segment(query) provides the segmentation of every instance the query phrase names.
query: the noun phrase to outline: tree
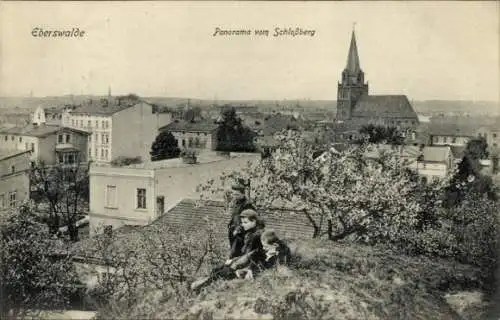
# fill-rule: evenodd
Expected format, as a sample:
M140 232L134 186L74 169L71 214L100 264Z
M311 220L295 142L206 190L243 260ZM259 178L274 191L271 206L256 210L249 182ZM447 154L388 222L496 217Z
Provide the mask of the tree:
M255 134L250 128L243 126L242 120L238 117L234 108L227 108L222 111L222 120L217 129L216 135L217 141L217 151L251 152L255 151L255 147L253 142Z
M481 167L480 160L488 157L487 143L484 137L480 137L472 139L468 142L464 151L464 155L459 163L451 184L447 189L446 202L447 206L453 206L460 202L464 198L466 194L475 193L482 195L486 194L489 199L497 199L497 193L492 178L481 173Z
M382 238L395 240L396 235L391 233L403 232L403 228L416 227L425 216L422 205L414 192L417 187L424 188L424 184L420 182L415 173L408 169L404 161L390 154L382 154L377 160L365 157L371 146L360 146L339 154L334 150L325 151L324 156L315 158L313 146L305 142L299 132L289 131L276 135L280 146L272 155L240 172L232 172L221 177L223 182L221 186L216 186L212 183L201 187L204 196L222 193L227 181L239 176L252 180L252 200L263 210L268 211L277 206L300 212L306 216L314 230L313 238L326 233L331 240L338 240L352 236L363 238L368 242ZM430 201L438 200L434 196Z
M404 138L397 128L392 126L385 126L379 125L369 124L361 127L359 131L361 138L356 143L385 143L393 145L400 145L404 143Z
M62 246L56 252L57 244L62 244L53 240L47 226L38 222L38 217L32 212L32 208L25 206L15 212L11 212L1 228L0 241L0 319L17 319L30 312L47 308L55 309L65 307L69 302L71 294L75 292L78 283L75 271L66 247Z
M89 164L85 165L76 164L72 165L64 165L60 164L52 166L47 166L42 162L37 164L31 169L30 180L32 192L32 198L37 206L41 213L46 213L44 218L49 228L50 232L54 234L58 233L60 227L65 226L71 240L78 241L78 229L75 222L84 217L88 209L89 197Z
M178 146L178 142L171 132L167 131L161 131L158 135L152 145L150 153L152 161L155 161L179 157L181 151Z

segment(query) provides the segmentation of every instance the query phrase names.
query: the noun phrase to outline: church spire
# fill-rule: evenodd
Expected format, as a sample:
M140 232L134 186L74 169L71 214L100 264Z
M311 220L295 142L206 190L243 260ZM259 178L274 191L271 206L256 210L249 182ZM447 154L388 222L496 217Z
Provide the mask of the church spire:
M359 72L361 70L360 65L357 47L355 34L354 25L353 27L351 41L349 49L347 63L346 70L351 74L355 74Z

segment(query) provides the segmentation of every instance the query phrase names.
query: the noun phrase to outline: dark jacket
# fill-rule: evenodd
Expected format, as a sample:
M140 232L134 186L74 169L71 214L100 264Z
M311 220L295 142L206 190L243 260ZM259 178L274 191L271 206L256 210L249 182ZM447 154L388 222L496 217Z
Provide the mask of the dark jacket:
M267 269L275 267L278 265L289 265L291 262L292 256L290 248L282 241L280 239L276 246L276 250L272 252L269 251L264 253L263 259L259 261L257 266L260 267L257 271L261 271Z
M253 205L250 202L246 201L231 213L231 218L228 224L228 237L230 248L230 258L234 258L243 254L241 250L244 244L244 231L241 225L241 219L240 215L243 210L250 209L255 209Z

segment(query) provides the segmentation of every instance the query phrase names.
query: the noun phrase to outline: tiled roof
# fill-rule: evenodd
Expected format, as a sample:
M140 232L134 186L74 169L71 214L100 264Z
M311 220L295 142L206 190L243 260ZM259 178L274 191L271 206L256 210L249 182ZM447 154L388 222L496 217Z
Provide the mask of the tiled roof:
M117 235L117 240L120 244L133 243L138 236L142 233L154 232L158 225L165 225L183 234L193 234L206 227L207 223L213 223L217 228L214 232L220 240L225 240L227 236L227 224L230 217L224 210L223 202L217 201L200 201L192 199L184 199L162 216L150 224L145 226L129 227L120 228L112 232ZM271 228L277 231L281 238L292 239L303 238L308 239L312 238L313 233L313 229L305 216L301 213L281 210L276 210L272 212L261 212L267 228ZM91 254L95 247L96 237L102 237L105 235L99 235L75 243L72 249L75 254L82 256Z
M188 132L212 132L218 128L218 124L217 124L212 120L204 120L193 122L181 120L177 122L174 121L167 125L160 128L161 132L165 130L172 132L179 132L183 131Z
M475 133L478 128L472 125L455 123L434 123L432 122L428 124L428 130L429 135L452 136L468 136L470 137L475 136Z
M36 125L30 124L23 127L15 127L3 130L0 131L0 133L4 134L17 135L29 136L38 137L44 137L53 134L62 130L67 130L77 132L84 134L89 134L88 132L72 128L59 126L60 125L46 125L48 124Z
M418 117L408 99L405 95L363 95L355 105L352 116L354 117L385 118L413 118L418 121Z
M448 160L448 155L451 151L451 148L448 146L426 146L423 150L423 155L424 161L435 162L447 162Z

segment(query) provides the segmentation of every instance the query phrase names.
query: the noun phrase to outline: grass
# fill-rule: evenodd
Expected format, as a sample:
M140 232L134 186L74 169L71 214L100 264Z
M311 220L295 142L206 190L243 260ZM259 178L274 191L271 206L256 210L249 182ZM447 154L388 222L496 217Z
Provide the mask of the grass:
M389 250L345 243L334 243L322 240L310 240L290 243L298 258L293 267L267 271L254 280L219 281L210 285L197 295L188 291L185 283L173 290L155 290L143 292L137 304L129 308L107 308L100 316L106 319L135 318L164 319L168 318L183 319L394 319L477 319L486 307L480 293L464 296L464 291L480 292L485 283L478 268L443 259L432 259L424 257L413 257L397 254Z

